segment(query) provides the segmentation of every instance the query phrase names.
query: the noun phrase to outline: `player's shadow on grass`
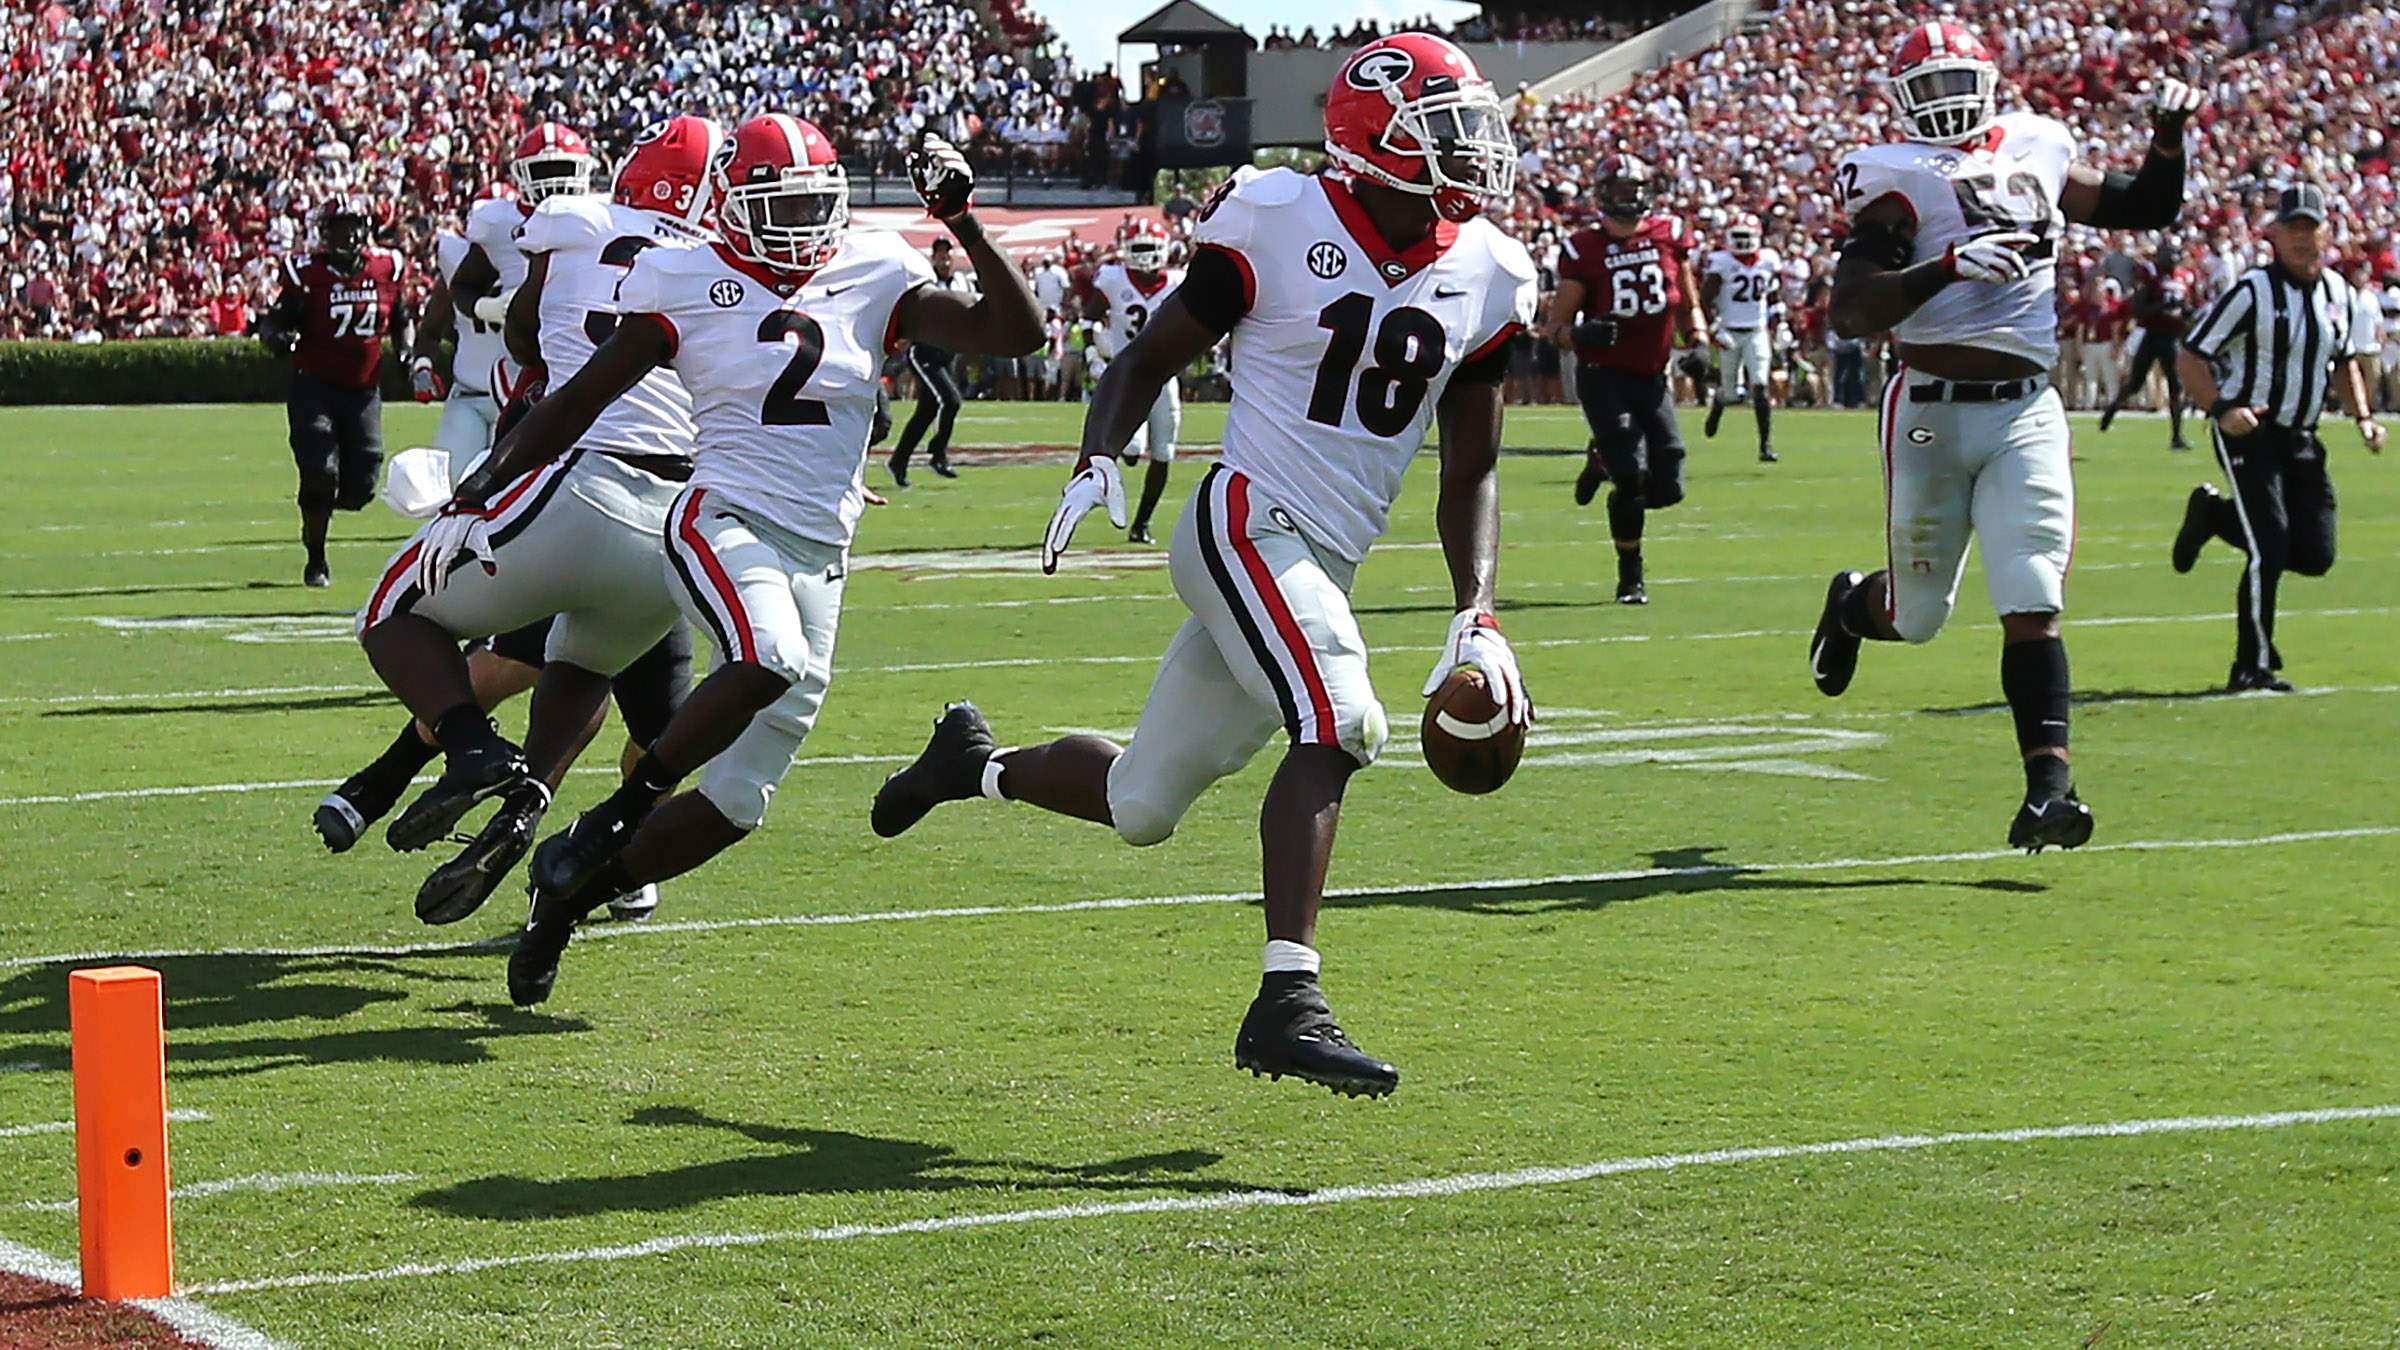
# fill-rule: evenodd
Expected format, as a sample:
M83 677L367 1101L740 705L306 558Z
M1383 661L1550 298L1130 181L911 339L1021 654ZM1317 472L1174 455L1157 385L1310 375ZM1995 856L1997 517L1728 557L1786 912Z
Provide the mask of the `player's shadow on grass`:
M628 1117L629 1126L702 1127L736 1134L775 1151L624 1175L539 1180L502 1174L473 1179L418 1194L409 1203L455 1216L483 1220L526 1220L680 1210L720 1198L913 1192L1065 1190L1095 1192L1218 1194L1260 1189L1237 1182L1195 1175L1221 1161L1222 1154L1186 1149L1071 1166L1023 1159L965 1157L946 1145L838 1131L774 1126L717 1118L684 1106L645 1107Z
M283 1068L341 1063L474 1064L494 1059L489 1043L504 1038L589 1031L588 1022L524 1012L473 998L431 1010L439 1016L381 1028L349 1028L336 1025L413 996L407 989L356 982L364 974L435 987L479 986L489 978L489 945L463 945L455 950L394 959L369 957L205 956L146 960L164 975L170 1066L178 1075L197 1077L245 1076ZM66 1069L68 964L21 969L0 984L0 1034L36 1037L31 1062ZM456 956L474 959L473 972L431 969L434 962ZM252 1029L254 1034L219 1037L211 1032ZM322 1033L294 1028L326 1023Z
M2046 893L2047 884L2009 877L1954 880L1902 875L1842 878L1709 860L1720 846L1701 846L1648 851L1656 874L1600 880L1549 882L1486 887L1466 886L1418 891L1375 892L1326 897L1328 907L1426 906L1501 916L1521 916L1594 909L1666 896L1713 893L1881 890L1915 887L1956 886L2017 894Z
M2189 690L2149 690L2134 688L2077 691L2070 695L2071 703L2079 705L2153 702L2158 701L2174 702L2238 697L2241 696L2220 686L2213 685ZM1929 707L1918 710L1927 715L1954 716L2009 712L2009 704L1996 700L1952 707Z
M177 584L141 584L116 587L81 587L0 591L0 599L56 599L191 593L234 592L289 589L301 589L303 582L254 580L245 582L197 582Z
M185 714L268 713L372 707L398 705L394 697L384 690L361 691L344 694L325 694L232 701L208 700L182 702L118 703L87 707L47 710L39 715L48 718L118 717Z

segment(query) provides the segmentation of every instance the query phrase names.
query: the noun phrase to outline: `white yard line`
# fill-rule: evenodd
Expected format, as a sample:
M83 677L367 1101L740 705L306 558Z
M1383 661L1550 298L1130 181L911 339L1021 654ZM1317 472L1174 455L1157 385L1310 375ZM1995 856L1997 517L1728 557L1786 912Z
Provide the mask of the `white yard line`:
M1141 897L1116 897L1044 904L934 907L851 913L787 915L717 920L694 920L595 925L579 931L578 942L762 928L832 926L931 920L1057 914L1256 902L1256 891L1227 891ZM1683 867L1659 867L1588 873L1328 889L1328 899L1451 892L1475 892L1706 876L1859 870L2022 859L2021 850L1993 850L1775 862L1729 862ZM502 937L489 940L258 948L204 948L117 952L88 952L0 958L0 969L102 961L157 961L218 957L294 959L345 956L405 956L506 948L514 938ZM2077 854L2237 849L2329 841L2400 836L2400 825L2300 831L2240 838L2134 841L2086 845Z
M0 1127L0 1139L73 1132L75 1126L73 1121L31 1123ZM168 1112L168 1119L172 1122L184 1123L208 1121L213 1118L203 1111L184 1109L173 1109Z
M198 1199L227 1194L330 1187L379 1186L413 1183L423 1178L412 1173L369 1174L330 1173L309 1171L283 1174L257 1174L175 1187L170 1194L177 1200ZM74 1212L79 1206L75 1199L51 1201L27 1201L22 1203L22 1209L35 1212Z
M155 1316L187 1340L215 1350L290 1350L283 1342L183 1297L133 1301L135 1305ZM81 1271L74 1264L25 1246L0 1238L0 1270L79 1292Z
M1577 1165L1443 1176L1303 1192L1245 1191L1209 1196L1181 1196L946 1216L891 1223L855 1223L816 1228L671 1236L620 1245L429 1263L404 1263L367 1271L303 1273L199 1284L187 1291L196 1295L218 1295L473 1274L497 1269L620 1261L682 1251L739 1248L783 1243L839 1241L1150 1214L1206 1213L1269 1208L1316 1208L1363 1201L1433 1199L1585 1182L1609 1177L1827 1156L1920 1151L1968 1146L2269 1129L2400 1117L2400 1104L2251 1114L2170 1117L2013 1129L1882 1135L1803 1144L1765 1145L1617 1158Z

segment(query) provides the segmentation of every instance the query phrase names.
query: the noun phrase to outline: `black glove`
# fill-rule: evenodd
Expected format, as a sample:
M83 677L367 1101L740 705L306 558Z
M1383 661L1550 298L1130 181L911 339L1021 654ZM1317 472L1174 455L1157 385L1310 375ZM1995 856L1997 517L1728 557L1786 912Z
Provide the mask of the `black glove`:
M260 336L262 344L271 355L279 359L288 359L296 349L298 341L297 334L281 329L270 329L262 332Z
M1713 372L1707 360L1697 352L1685 354L1678 363L1678 367L1682 373L1697 383L1710 383Z
M1576 346L1586 348L1602 348L1612 346L1619 340L1619 323L1613 318L1589 318L1575 324L1571 330L1571 338Z
M939 220L948 221L970 209L975 182L973 170L961 152L942 137L928 132L909 156L907 164L912 184L929 213Z

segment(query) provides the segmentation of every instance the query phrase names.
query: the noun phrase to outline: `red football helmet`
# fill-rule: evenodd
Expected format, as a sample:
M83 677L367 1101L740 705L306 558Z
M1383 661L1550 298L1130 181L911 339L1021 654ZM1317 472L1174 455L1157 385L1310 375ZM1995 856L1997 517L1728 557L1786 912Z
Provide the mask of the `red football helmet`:
M596 193L599 185L599 163L580 134L562 124L547 121L533 128L519 141L509 166L510 177L525 205L529 207L552 195Z
M812 273L832 259L850 222L847 177L831 143L813 123L779 112L743 122L717 152L716 171L718 227L728 249L746 260L785 272Z
M1658 175L1642 158L1628 153L1618 152L1604 157L1595 168L1595 190L1604 215L1622 222L1638 221L1648 212L1659 187Z
M1745 214L1736 218L1728 227L1725 236L1727 250L1738 256L1747 258L1759 252L1762 244L1763 232L1760 223L1755 216Z
M1156 273L1164 270L1168 263L1170 244L1167 234L1159 223L1146 220L1133 221L1129 218L1130 227L1121 236L1121 252L1124 265L1132 272Z
M1518 152L1497 94L1462 50L1442 37L1409 31L1362 46L1336 73L1325 102L1328 160L1339 169L1414 195L1430 196L1442 218L1463 221L1513 192Z
M1896 54L1891 73L1892 92L1904 127L1913 139L1934 144L1961 145L1983 136L1997 118L1998 70L1982 40L1971 31L1954 23L1929 23L1912 30Z
M714 122L700 116L682 115L652 124L638 133L614 177L611 194L616 203L657 214L695 234L707 230L714 203L713 168L725 136Z

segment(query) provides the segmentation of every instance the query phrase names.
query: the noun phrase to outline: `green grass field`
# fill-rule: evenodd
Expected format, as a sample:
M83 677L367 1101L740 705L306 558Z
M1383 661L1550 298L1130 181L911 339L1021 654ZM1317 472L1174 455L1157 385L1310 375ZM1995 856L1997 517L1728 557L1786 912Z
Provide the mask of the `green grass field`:
M1653 604L1611 602L1613 573L1597 509L1577 511L1569 457L1512 457L1503 465L1505 618L1545 717L1522 771L1485 800L1442 791L1410 739L1355 782L1335 863L1325 982L1346 1025L1403 1068L1383 1103L1253 1079L1230 1067L1261 935L1254 813L1272 756L1204 798L1175 840L1146 852L1103 831L989 802L948 808L891 843L866 829L866 806L947 698L973 696L1009 739L1132 727L1152 662L1180 617L1158 551L1095 543L1045 579L1033 555L1061 476L1057 465L990 463L925 482L862 527L837 678L809 757L757 838L670 888L653 923L591 931L569 952L557 996L533 1012L512 1009L501 982L503 940L520 913L512 891L456 930L427 931L408 903L431 858L321 852L307 818L324 789L388 741L400 717L348 639L348 614L404 524L380 508L338 523L331 593L302 590L277 409L6 410L0 426L18 493L0 554L0 1127L66 1120L66 971L109 954L146 953L166 975L181 1277L195 1298L291 1347L2355 1347L2400 1344L2400 1023L2394 1016L2400 482L2332 431L2347 553L2326 580L2287 584L2281 645L2304 692L2209 697L2231 646L2232 555L2178 578L2165 556L2184 492L2208 466L2165 451L2163 426L2124 423L2106 438L2082 426L2080 545L2068 635L2079 689L2076 759L2095 844L2042 856L2002 847L2021 781L1999 701L1996 630L1972 567L1952 630L1931 647L1868 651L1846 698L1814 693L1803 664L1825 575L1882 556L1872 425L1861 415L1787 415L1784 464L1754 464L1745 420L1695 441L1690 503L1653 521ZM1423 461L1356 598L1381 689L1403 727L1450 609ZM71 1138L0 1128L0 1238L70 1257ZM964 444L1067 440L1072 411L970 409ZM1512 419L1512 444L1567 449L1582 439L1560 409ZM389 413L394 445L423 439L424 411ZM598 768L571 779L560 811L603 792ZM1213 438L1214 409L1193 409L1189 438Z

